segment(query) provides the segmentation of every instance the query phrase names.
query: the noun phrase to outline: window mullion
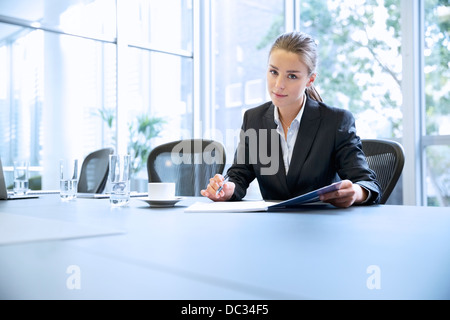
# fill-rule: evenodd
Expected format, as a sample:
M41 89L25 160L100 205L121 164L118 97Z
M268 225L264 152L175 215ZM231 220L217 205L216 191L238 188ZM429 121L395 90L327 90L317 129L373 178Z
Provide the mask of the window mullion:
M126 111L127 99L127 64L127 59L128 41L126 29L127 19L126 15L127 11L126 2L123 0L117 0L116 6L117 10L117 28L116 32L117 36L116 49L116 84L117 88L116 122L116 152L124 154L127 152L128 135Z
M423 79L423 5L421 0L401 0L402 31L403 73L402 87L403 105L403 139L402 143L404 147L406 156L403 178L403 197L405 205L423 205L423 183L422 164L423 160L422 137L423 119L422 115L424 106Z

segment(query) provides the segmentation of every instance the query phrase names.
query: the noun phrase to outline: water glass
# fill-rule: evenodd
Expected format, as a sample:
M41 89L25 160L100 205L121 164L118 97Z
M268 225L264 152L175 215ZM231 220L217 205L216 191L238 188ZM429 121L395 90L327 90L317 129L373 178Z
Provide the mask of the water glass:
M78 160L77 159L73 160L60 160L60 196L63 201L73 200L76 199L78 186Z
M14 189L14 194L21 195L26 194L29 190L29 162L27 161L14 161L14 184L13 191Z
M130 167L131 155L121 155L115 154L109 156L109 177L111 186L110 201L111 205L115 207L125 206L129 203L130 197Z

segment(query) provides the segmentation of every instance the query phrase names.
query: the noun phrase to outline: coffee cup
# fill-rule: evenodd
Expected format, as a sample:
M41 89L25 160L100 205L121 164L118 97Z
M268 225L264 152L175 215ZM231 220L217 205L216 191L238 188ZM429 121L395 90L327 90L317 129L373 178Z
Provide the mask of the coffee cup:
M148 183L148 198L151 200L171 200L175 199L175 183L158 182L154 182L152 183Z

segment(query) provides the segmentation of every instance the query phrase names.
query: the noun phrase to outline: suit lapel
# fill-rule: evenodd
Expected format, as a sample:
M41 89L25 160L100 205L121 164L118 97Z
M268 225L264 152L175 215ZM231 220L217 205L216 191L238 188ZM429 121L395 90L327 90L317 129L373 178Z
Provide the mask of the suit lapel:
M295 185L297 184L303 165L312 146L319 128L321 119L320 117L320 113L317 102L307 97L304 113L302 117L297 138L295 144L287 178L287 183L289 190L295 190Z

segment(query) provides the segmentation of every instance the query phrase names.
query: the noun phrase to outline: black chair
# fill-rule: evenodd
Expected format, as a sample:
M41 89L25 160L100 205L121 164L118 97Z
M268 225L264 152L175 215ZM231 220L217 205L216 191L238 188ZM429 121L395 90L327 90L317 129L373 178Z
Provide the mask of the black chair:
M382 189L382 196L380 202L381 204L385 204L397 183L403 169L405 159L403 146L395 141L379 139L361 139L362 147L366 157L369 167L376 173L378 181Z
M113 153L113 148L104 148L93 152L86 156L81 167L80 176L78 184L78 192L83 193L103 193L105 188L108 177L109 171L109 155Z
M226 154L224 146L219 142L211 140L193 139L188 139L170 142L156 147L150 152L147 163L148 178L149 182L176 182L176 196L201 196L200 191L208 186L209 180L216 174L222 174L225 166L226 158Z

